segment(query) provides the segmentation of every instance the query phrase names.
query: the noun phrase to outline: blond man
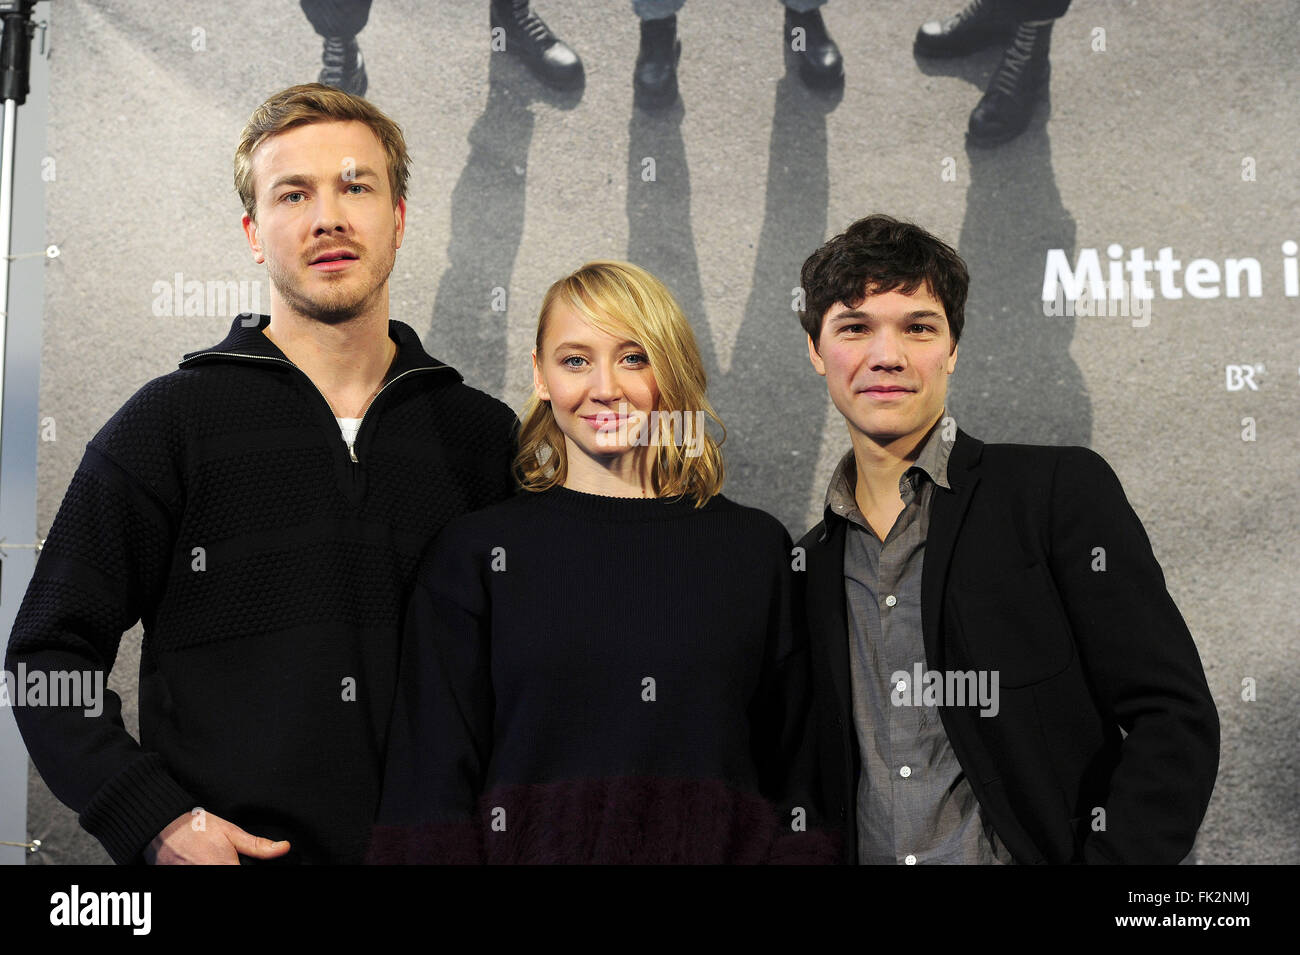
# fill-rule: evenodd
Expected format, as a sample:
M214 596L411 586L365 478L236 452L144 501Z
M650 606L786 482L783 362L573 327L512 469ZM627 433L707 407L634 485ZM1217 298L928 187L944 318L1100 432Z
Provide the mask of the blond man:
M252 114L235 154L235 185L244 208L243 227L254 261L266 265L271 286L270 315L239 315L222 343L186 354L178 370L145 384L91 441L55 519L11 635L5 669L48 674L110 671L123 632L142 621L139 741L124 730L118 697L110 692L98 716L70 706L17 707L18 722L33 761L49 786L118 863L354 862L360 859L377 800L398 658L401 608L423 546L454 516L508 497L516 417L504 404L466 386L456 371L425 353L414 330L389 316L388 279L405 229L408 157L400 128L367 101L316 83L278 92Z

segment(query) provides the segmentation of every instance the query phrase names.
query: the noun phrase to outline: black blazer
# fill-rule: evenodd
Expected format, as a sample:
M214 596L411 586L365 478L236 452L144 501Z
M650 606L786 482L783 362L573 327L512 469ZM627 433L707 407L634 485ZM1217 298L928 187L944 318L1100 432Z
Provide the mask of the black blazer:
M1145 532L1112 470L1099 455L1085 448L985 444L959 431L947 466L951 491L936 487L922 574L922 625L927 669L999 671L998 715L981 717L978 706L940 706L942 724L988 821L1018 863L1177 863L1189 852L1212 791L1218 765L1219 721L1195 645L1171 597ZM843 562L846 522L836 516L815 526L800 542L806 557L806 613L812 642L817 768L830 822L843 828L846 862L856 862L856 793L860 761L852 711Z

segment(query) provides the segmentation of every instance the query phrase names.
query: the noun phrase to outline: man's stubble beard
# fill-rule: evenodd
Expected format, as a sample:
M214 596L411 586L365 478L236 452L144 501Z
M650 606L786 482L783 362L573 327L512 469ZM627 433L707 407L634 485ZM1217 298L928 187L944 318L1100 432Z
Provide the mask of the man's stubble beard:
M280 267L279 263L268 257L267 262L269 281L284 302L297 313L307 318L329 325L339 325L352 320L369 310L378 298L386 293L386 283L395 264L396 247L392 247L386 264L380 266L381 273L369 291L363 291L356 297L344 296L341 289L332 289L323 298L314 299L302 293L301 286L290 279L287 271ZM368 271L364 258L358 260L360 266Z

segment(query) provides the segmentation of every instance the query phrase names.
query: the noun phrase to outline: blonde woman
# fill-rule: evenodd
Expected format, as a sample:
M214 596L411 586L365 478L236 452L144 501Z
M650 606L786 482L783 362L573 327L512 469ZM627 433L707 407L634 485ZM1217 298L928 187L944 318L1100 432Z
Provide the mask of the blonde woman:
M808 690L807 655L792 603L791 539L777 519L722 496L723 455L705 423L720 423L705 395L705 377L691 328L668 290L648 272L627 263L598 260L553 284L543 299L533 357L535 392L524 414L516 468L523 491L513 499L452 522L425 555L407 616L399 697L391 728L384 797L369 856L374 862L613 863L828 861L834 857L809 799L802 745Z

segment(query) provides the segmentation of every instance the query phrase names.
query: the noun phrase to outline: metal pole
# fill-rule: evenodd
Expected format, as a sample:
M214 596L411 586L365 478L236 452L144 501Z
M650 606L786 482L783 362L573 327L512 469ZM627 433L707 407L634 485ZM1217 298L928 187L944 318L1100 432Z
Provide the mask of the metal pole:
M12 99L6 99L4 105L3 138L0 142L0 242L0 450L3 446L4 372L7 340L8 298L11 258L13 165L17 111L17 103ZM4 30L10 30L7 21Z
M44 141L44 105L38 108L33 129L25 135L20 156L16 134L17 108L27 102L34 0L0 0L0 19L4 29L0 41L0 100L4 101L3 137L0 143L0 397L0 427L5 416L5 389L15 389L7 404L11 413L18 416L2 434L9 438L7 449L0 446L0 474L4 474L0 494L0 645L6 644L16 605L33 567L34 557L30 542L35 540L35 449L41 270L32 267L11 278L13 234L17 233L20 246L35 247L43 236L42 193L33 187L33 175ZM0 708L0 863L21 864L29 851L36 851L36 842L27 836L27 755L9 707ZM7 322L10 308L29 321ZM12 355L17 363L11 375L6 375L6 363ZM48 88L42 64L40 89ZM15 198L20 217L15 229ZM19 162L28 173L18 173Z
M4 122L0 161L0 454L3 447L4 372L8 324L8 296L11 261L12 195L17 107L25 102L29 91L30 49L34 27L30 19L35 0L1 0L0 16L3 20L3 33L0 37L0 96L4 101Z

